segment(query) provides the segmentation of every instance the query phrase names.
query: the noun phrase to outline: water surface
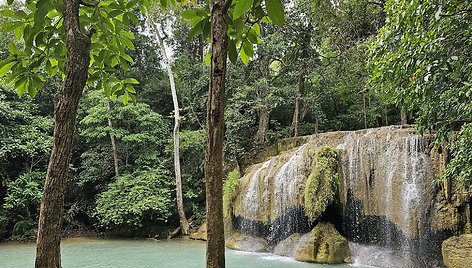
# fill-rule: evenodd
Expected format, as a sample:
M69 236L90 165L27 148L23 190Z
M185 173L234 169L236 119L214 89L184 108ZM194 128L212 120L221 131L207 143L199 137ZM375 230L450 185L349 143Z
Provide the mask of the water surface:
M62 268L113 268L148 268L153 267L174 268L200 268L205 267L205 243L201 241L185 240L178 239L157 241L153 240L123 240L103 239L74 238L62 240ZM267 253L251 253L226 249L226 268L247 268L251 267L262 268L345 268L353 266L344 264L340 265L324 265L299 262L291 258L279 256ZM19 268L34 267L35 249L35 243L0 243L0 268Z

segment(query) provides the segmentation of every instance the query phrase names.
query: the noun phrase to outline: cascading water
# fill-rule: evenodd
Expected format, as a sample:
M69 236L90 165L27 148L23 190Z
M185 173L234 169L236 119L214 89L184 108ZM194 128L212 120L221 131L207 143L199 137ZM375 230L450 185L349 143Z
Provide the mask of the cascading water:
M421 252L438 245L425 245L431 235L427 213L431 207L434 189L431 182L434 178L434 169L423 138L417 135L414 128L384 127L376 129L319 134L307 143L294 150L282 153L261 164L253 167L241 181L243 185L233 204L233 227L241 232L265 238L272 246L294 233L307 233L311 228L304 211L303 194L306 179L316 163L314 153L318 147L326 145L337 148L340 154L340 199L343 209L337 216L331 219L335 225L342 223L341 233L351 241L356 242L352 246L353 259L358 263L386 267L434 267L436 264L421 259ZM366 248L365 244L372 245Z

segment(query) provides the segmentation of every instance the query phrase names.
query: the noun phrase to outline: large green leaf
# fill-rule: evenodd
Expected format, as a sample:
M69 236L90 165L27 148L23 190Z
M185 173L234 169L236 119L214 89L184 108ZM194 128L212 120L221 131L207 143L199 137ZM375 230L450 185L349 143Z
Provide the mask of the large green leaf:
M267 13L270 19L277 25L281 27L283 27L284 23L284 8L280 0L265 0L266 7Z
M233 12L233 19L236 19L240 17L248 11L251 7L253 3L253 0L238 0L235 5Z

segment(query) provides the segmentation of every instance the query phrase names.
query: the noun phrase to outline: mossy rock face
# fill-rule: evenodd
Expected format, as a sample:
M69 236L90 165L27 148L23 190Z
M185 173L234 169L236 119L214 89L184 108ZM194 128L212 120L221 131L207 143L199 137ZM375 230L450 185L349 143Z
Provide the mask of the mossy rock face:
M444 264L449 268L459 268L472 267L472 234L462 234L464 235L450 237L442 243L442 252Z
M248 235L237 232L231 232L224 237L226 237L225 246L232 249L252 252L269 252L269 246L266 240L262 238Z
M202 240L206 241L207 239L207 225L206 220L199 228L197 231L197 232L190 234L189 238L196 240Z
M300 261L309 262L333 264L339 263L343 263L345 259L349 257L351 252L350 251L347 239L340 235L339 233L331 223L320 222L308 235L303 236L300 240L300 244L295 255L295 258Z

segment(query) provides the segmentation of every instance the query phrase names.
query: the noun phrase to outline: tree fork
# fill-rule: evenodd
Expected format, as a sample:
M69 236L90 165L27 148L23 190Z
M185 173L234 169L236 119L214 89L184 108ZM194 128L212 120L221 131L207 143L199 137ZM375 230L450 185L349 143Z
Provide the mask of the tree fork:
M40 215L38 229L37 247L35 268L61 268L60 244L61 222L63 210L65 188L71 155L71 150L75 126L78 104L87 80L88 70L90 59L90 36L94 33L93 28L87 35L79 31L79 8L80 0L63 0L64 29L66 37L67 59L66 74L60 91L55 98L54 113L55 124L53 138L53 146L48 167L41 204Z

